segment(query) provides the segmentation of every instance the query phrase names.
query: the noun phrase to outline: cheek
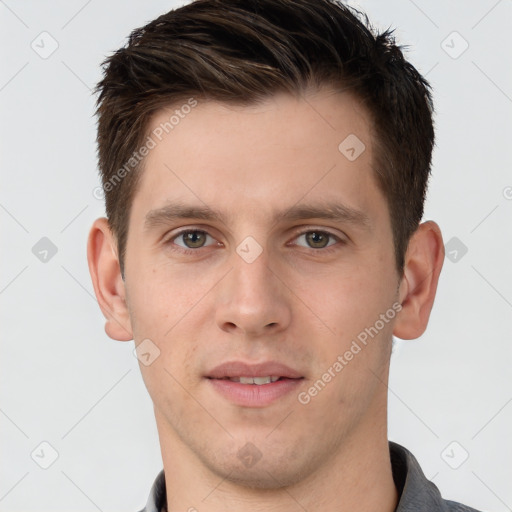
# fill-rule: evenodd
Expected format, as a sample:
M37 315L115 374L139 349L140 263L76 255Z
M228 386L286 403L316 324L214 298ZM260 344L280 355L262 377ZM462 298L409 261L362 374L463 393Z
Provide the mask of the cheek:
M214 277L205 275L201 277L182 270L178 271L167 264L151 268L142 266L146 270L135 274L127 287L127 297L129 304L134 338L137 344L148 338L155 345L158 356L150 366L140 365L142 374L148 388L153 388L154 393L159 393L162 382L168 382L170 389L177 385L172 376L182 382L194 375L192 366L197 356L197 350L201 333L213 320L208 313L210 295L208 295L215 281Z
M365 271L334 275L319 288L309 295L308 300L318 305L318 313L331 331L324 343L317 345L317 355L321 360L316 373L323 381L331 379L320 402L331 400L335 403L344 403L359 409L364 396L369 400L380 386L379 378L384 380L384 375L389 360L392 331L396 312L393 308L396 298L394 278L392 273L385 274L384 269L376 270L364 265Z
M147 366L141 358L139 365L144 382L155 404L165 410L166 404L187 404L189 397L182 387L190 390L195 384L191 376L194 375L192 365L195 359L198 340L196 335L198 331L195 327L199 321L196 314L200 312L201 298L205 294L200 286L187 286L182 279L174 278L166 273L153 271L138 274L127 290L127 297L132 298L129 302L134 338L137 344L149 342L150 352L157 354L156 358Z
M347 273L331 273L327 279L323 279L320 285L318 280L310 286L308 292L305 296L332 331L343 338L354 335L363 328L373 324L391 305L394 296L393 287L384 276L376 274L369 266L361 266L360 270Z
M147 337L153 337L157 340L164 340L172 337L174 330L179 328L180 324L187 321L190 314L206 295L212 286L213 278L206 275L199 276L190 269L179 269L167 263L150 267L146 264L138 266L144 271L135 272L127 287L127 294L130 306L130 313L133 318L132 324L134 331L135 339Z

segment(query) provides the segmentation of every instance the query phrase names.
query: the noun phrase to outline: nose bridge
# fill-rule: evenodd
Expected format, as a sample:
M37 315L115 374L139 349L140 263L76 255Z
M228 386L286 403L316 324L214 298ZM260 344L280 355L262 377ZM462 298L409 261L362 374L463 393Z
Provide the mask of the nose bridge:
M235 294L240 299L246 300L249 303L264 302L269 292L273 285L271 275L269 268L269 263L267 253L263 252L253 259L247 260L238 253L243 249L239 247L237 254L233 258L234 267L232 273L232 277L234 281L234 287L231 292Z
M288 325L291 315L290 306L283 285L269 267L270 262L266 250L257 250L250 240L240 244L231 259L232 268L223 283L221 295L217 309L217 322L220 328L227 330L239 330L245 333L257 334L265 332L271 328L275 330L280 330Z

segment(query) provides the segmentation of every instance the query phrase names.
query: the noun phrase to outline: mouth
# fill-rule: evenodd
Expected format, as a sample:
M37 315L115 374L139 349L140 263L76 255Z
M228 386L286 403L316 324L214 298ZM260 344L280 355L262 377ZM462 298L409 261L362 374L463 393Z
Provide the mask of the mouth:
M269 362L258 364L249 364L236 361L225 363L211 370L206 378L216 392L233 404L244 407L264 407L284 398L297 388L304 379L300 372L278 362Z
M216 380L228 380L232 382L237 382L242 384L259 385L264 385L276 382L280 380L287 379L287 377L274 376L256 377L245 377L242 376L238 377L225 377L221 379Z

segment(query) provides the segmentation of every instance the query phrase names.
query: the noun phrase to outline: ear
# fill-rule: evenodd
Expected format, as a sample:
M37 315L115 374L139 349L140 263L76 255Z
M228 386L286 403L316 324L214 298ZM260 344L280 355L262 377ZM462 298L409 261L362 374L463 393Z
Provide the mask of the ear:
M402 305L402 309L396 319L393 334L402 339L415 339L422 335L427 326L436 293L438 281L444 260L444 248L442 236L439 226L434 221L428 221L421 224L411 238L408 247L405 258L404 272L399 287L399 300Z
M125 286L122 278L115 240L106 218L99 218L94 222L89 234L87 252L89 269L96 297L102 312L106 319L105 331L110 338L121 341L127 341L134 339L127 305L125 299Z

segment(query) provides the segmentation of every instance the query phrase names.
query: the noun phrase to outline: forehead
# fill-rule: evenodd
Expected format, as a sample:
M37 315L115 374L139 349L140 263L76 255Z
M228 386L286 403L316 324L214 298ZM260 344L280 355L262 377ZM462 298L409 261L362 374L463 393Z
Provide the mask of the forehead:
M191 97L159 110L153 116L148 125L149 135L158 143L163 142L169 145L183 141L182 137L196 136L196 150L217 149L227 149L233 152L237 149L232 142L243 140L245 146L252 146L255 152L269 147L273 142L284 147L289 143L309 142L319 147L323 142L331 147L336 140L342 141L349 135L357 136L366 143L366 149L369 149L370 117L360 100L353 94L346 92L337 92L331 89L325 88L294 95L283 93L278 93L253 103L245 104L227 103L209 100L201 100ZM216 148L208 147L200 143L209 140L216 140L228 134L230 138ZM185 149L190 147L194 140L189 140Z
M147 131L154 144L145 160L142 178L133 203L145 203L145 209L158 207L174 201L184 204L193 203L224 208L230 214L238 217L287 207L306 199L308 204L318 199L332 203L341 201L347 206L359 210L374 210L377 191L372 169L372 143L370 134L369 117L360 103L350 94L323 90L300 97L283 94L274 95L259 103L247 105L234 105L212 101L200 101L193 98L160 110L153 116Z

